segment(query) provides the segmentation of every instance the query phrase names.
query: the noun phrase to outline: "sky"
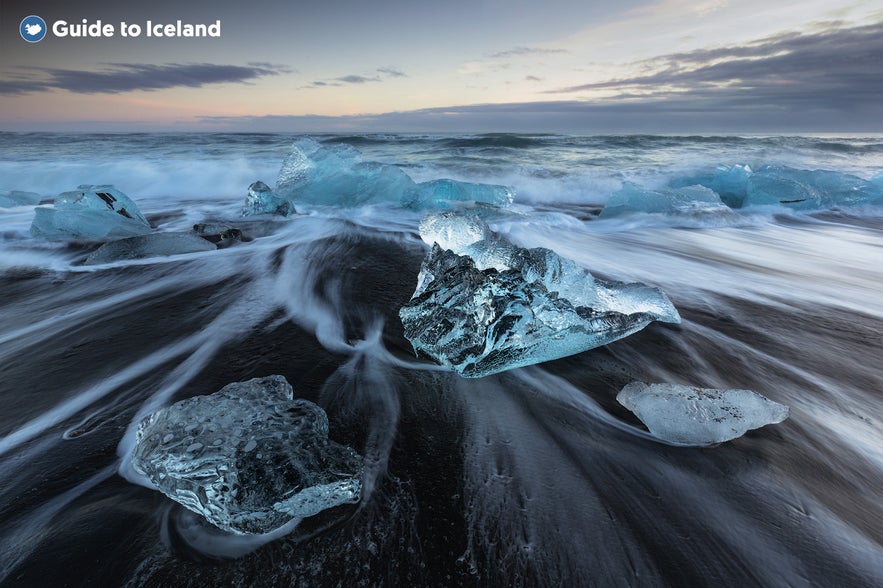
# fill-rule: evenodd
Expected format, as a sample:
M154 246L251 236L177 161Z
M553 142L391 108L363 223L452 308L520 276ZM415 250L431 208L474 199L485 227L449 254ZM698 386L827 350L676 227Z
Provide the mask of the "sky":
M253 0L232 3L155 0L144 3L3 0L0 4L0 131L512 132L601 133L880 133L883 125L883 0L620 0L612 3L587 0ZM120 22L144 26L151 23L221 23L221 36L213 38L121 37ZM51 31L55 21L80 22L113 24L112 38L56 37ZM39 14L51 29L40 43L26 43L18 32L23 17Z

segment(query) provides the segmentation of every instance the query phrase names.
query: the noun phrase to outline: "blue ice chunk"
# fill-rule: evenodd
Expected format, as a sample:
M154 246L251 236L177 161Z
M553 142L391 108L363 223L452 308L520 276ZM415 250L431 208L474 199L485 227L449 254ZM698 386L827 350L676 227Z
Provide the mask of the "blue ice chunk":
M470 202L483 203L501 207L508 207L514 200L514 190L506 186L489 184L462 182L449 179L439 179L417 184L414 189L403 195L402 204L410 208L421 209L447 206L451 203L458 202Z
M600 218L608 218L637 212L695 216L706 215L733 215L732 211L723 203L717 193L710 188L699 185L657 190L649 190L627 181L620 190L611 195L608 202L601 212Z
M256 181L249 186L244 206L242 212L242 216L265 214L288 216L296 212L294 206L287 200L278 197L268 185L261 181Z
M53 207L36 207L35 218L30 229L31 235L51 240L86 239L95 240L105 240L146 234L152 231L149 223L132 200L111 185L81 185L77 190L62 193L56 200Z
M292 152L284 162L277 180L276 195L293 202L316 205L353 206L379 202L400 202L404 194L415 188L413 180L396 166L375 162L363 162L360 152L348 144L339 144L327 147L310 138L300 138L294 142Z
M359 502L361 491L362 457L352 449L328 439L328 420L325 412L310 401L293 398L293 389L283 376L276 375L229 384L214 394L189 398L157 411L142 421L138 427L132 461L135 470L148 477L160 491L223 530L238 534L259 534L274 531L292 520L308 517L341 504Z
M749 176L753 173L752 169L749 165L741 164L730 165L720 164L716 168L713 174L683 177L670 182L670 186L674 188L681 188L693 185L701 185L713 190L719 197L723 203L732 208L740 208L747 193L747 184Z
M802 170L781 166L764 166L749 177L744 206L765 205L781 205L800 210L810 210L862 204L873 204L883 200L883 186L849 174L823 170Z
M86 265L102 264L125 260L129 260L215 250L217 246L206 239L192 233L180 232L168 232L166 233L156 233L125 238L105 243L89 255L85 261Z
M14 190L7 192L0 192L0 208L10 208L20 206L32 206L38 204L41 198L39 194L31 192Z
M544 248L526 249L518 247L486 229L482 232L476 229L481 220L471 215L443 217L444 222L422 223L433 231L422 237L434 243L420 270L417 287L411 299L399 312L405 335L415 348L466 377L480 377L518 367L560 358L606 344L638 331L654 320L679 324L680 317L668 298L660 290L639 283L629 284L597 279L579 265ZM463 238L456 231L455 218L463 218ZM444 234L443 240L453 249L443 249L437 238L440 232ZM490 237L469 243L470 239L483 233Z
M719 390L672 384L647 384L640 382L632 382L623 388L617 396L617 400L636 415L648 428L654 436L671 443L695 446L704 446L718 444L741 436L749 430L784 421L789 415L789 408L752 391L732 389Z

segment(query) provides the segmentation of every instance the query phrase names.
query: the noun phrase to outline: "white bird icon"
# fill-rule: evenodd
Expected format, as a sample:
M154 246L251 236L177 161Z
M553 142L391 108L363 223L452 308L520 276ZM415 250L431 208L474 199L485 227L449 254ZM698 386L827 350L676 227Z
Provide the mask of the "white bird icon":
M42 26L38 23L33 24L25 24L26 33L30 36L34 36L38 34L42 30Z

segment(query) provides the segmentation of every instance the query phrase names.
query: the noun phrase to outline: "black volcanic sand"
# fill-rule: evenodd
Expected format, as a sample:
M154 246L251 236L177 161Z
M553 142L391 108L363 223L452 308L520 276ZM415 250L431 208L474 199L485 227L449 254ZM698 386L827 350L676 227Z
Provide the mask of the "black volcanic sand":
M272 374L284 374L298 395L321 404L329 414L332 438L357 448L366 458L371 495L357 507L341 507L306 522L292 534L234 560L203 552L185 530L206 524L158 492L132 484L116 474L117 446L139 407L187 354L168 356L143 377L129 381L3 456L0 507L4 541L21 541L21 557L0 562L10 570L5 586L282 586L613 586L781 585L872 586L883 584L883 562L866 559L883 545L882 475L867 457L813 423L826 412L857 414L865 407L880 407L881 382L875 377L883 327L876 319L832 308L760 303L717 295L713 303L694 308L674 300L685 321L679 328L655 324L627 339L571 357L478 380L464 380L449 372L420 369L396 315L413 290L424 250L410 234L391 237L352 227L335 237L300 247L309 264L312 296L337 314L347 344L355 346L382 320L382 346L389 352L326 350L312 333L274 310L246 332L231 332L211 358L169 401L213 392L231 382ZM115 377L136 360L204 328L234 304L254 276L220 273L216 282L159 292L58 331L0 364L0 431L4 436L55 407L75 390ZM634 379L750 388L792 407L791 419L713 449L671 448L628 432L643 426L614 400L620 388ZM18 274L0 277L3 316L27 311L30 302L58 298L62 309L131 289L197 262L115 268L94 273ZM279 250L268 271L286 272L285 252ZM94 482L68 502L64 494L95 475ZM52 316L58 309L47 303L30 320ZM839 392L824 385L830 380L844 383ZM879 424L879 413L858 416ZM878 549L863 552L861 540Z

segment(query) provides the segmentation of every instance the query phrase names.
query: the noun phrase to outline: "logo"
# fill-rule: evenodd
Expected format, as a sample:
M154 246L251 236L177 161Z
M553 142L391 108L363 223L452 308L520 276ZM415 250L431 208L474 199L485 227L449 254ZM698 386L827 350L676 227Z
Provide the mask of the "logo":
M42 40L46 34L46 23L40 16L32 15L22 19L20 26L20 33L22 38L29 43L36 43Z

